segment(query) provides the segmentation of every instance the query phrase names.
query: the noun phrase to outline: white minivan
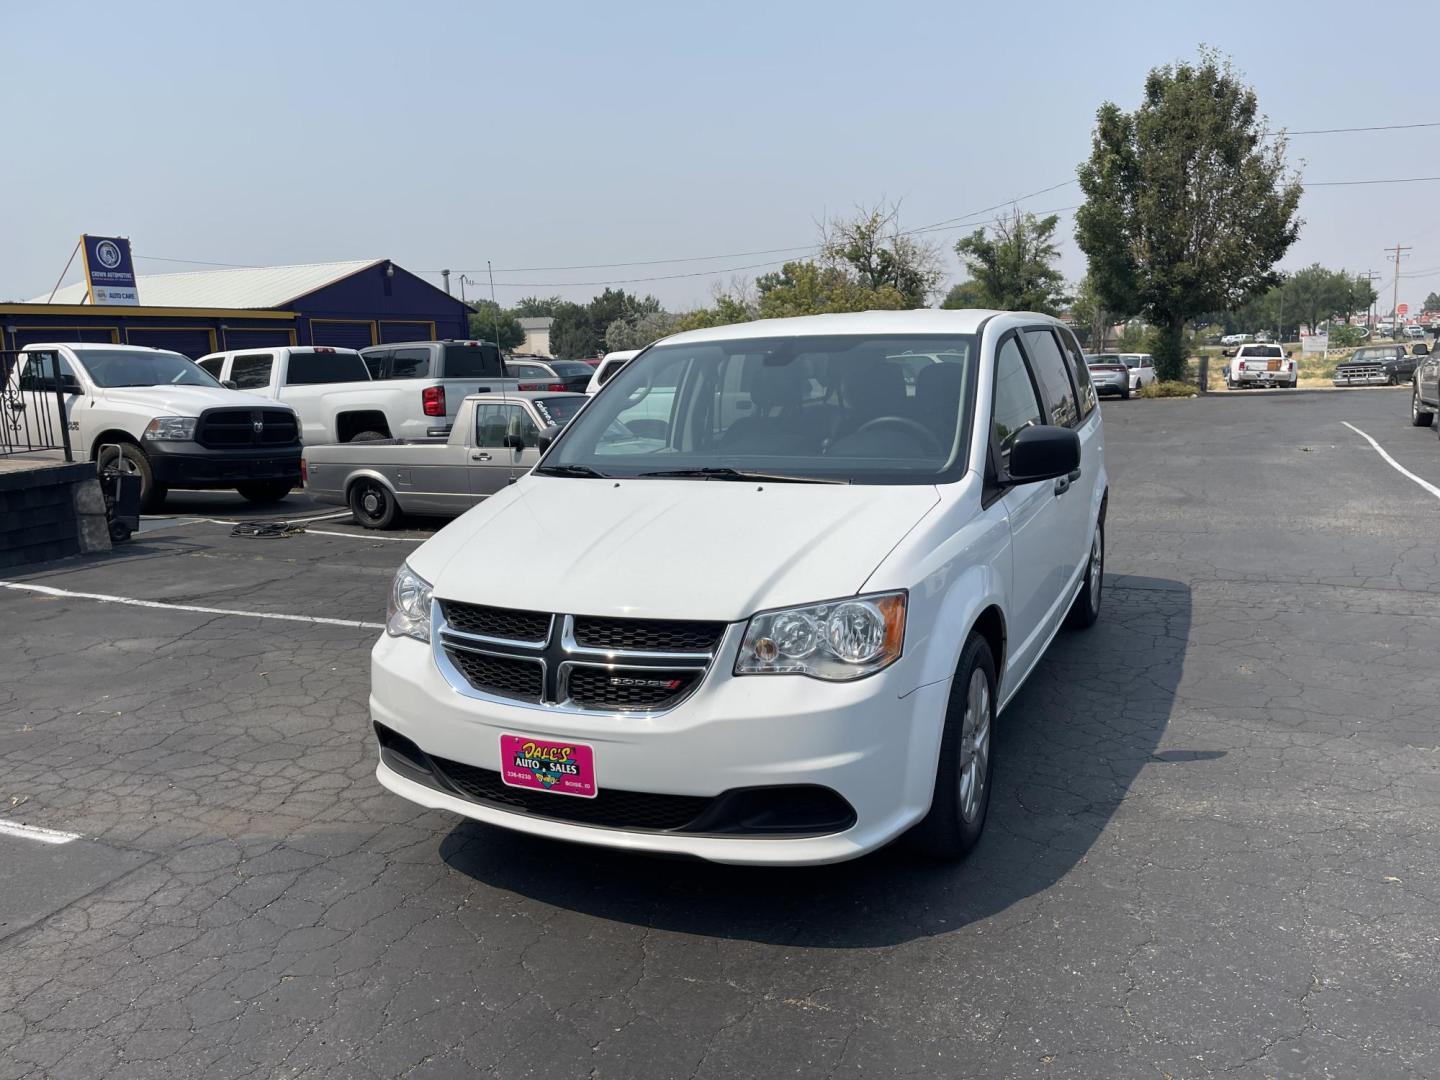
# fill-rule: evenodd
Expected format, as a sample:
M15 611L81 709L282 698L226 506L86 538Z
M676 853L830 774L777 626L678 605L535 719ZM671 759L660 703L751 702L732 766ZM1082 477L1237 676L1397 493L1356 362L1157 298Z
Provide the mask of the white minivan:
M920 310L824 315L709 328L675 335L644 350L557 436L535 470L454 522L413 552L394 578L386 630L372 651L371 707L383 786L417 803L531 834L619 848L690 855L723 863L816 864L855 858L907 833L917 848L940 857L962 857L979 840L989 801L994 725L1063 624L1090 626L1101 603L1107 483L1101 417L1078 344L1067 328L1043 314ZM484 555L521 536L535 573L520 574ZM667 403L660 425L651 398Z

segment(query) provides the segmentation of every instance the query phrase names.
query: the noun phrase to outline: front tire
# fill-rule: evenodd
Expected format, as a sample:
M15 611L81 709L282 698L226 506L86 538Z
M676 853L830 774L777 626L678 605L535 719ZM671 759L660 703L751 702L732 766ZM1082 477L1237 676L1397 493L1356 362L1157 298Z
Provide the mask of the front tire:
M1429 427L1432 423L1434 413L1422 407L1417 386L1412 391L1412 413L1411 418L1412 426L1419 427Z
M385 529L392 526L398 515L399 508L389 490L375 480L363 479L351 486L348 502L355 520L362 526L372 529Z
M993 769L992 736L995 722L997 680L993 655L984 637L972 630L963 649L949 695L930 811L906 836L906 845L920 853L936 859L957 860L966 856L978 844L986 821Z
M1128 386L1121 391L1121 395L1122 400L1127 400L1131 397L1131 392Z
M260 504L269 504L281 501L288 495L293 486L289 481L265 481L237 485L236 491L249 502Z
M142 513L158 513L163 507L169 489L155 481L153 468L142 448L130 443L126 443L122 454L117 445L110 445L102 449L97 456L97 472L103 475L131 475L140 477L140 509Z
M1103 589L1104 551L1104 522L1103 517L1097 524L1092 540L1092 544L1081 589L1066 617L1065 625L1074 629L1084 629L1094 625L1098 618Z

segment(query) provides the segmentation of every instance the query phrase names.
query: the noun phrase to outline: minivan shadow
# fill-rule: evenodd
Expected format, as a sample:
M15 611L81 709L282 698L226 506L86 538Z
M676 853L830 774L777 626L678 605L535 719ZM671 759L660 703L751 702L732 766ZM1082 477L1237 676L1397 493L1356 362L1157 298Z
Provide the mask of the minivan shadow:
M440 853L451 867L487 885L601 919L690 934L817 948L854 948L884 946L942 933L998 913L1061 880L1093 847L1141 769L1151 762L1174 706L1191 620L1190 587L1176 581L1108 575L1100 622L1086 632L1063 631L996 727L994 783L986 836L961 865L922 861L896 847L851 862L825 867L784 869L734 867L622 853L539 839L466 821L443 840ZM1157 759L1170 764L1189 760L1183 752Z

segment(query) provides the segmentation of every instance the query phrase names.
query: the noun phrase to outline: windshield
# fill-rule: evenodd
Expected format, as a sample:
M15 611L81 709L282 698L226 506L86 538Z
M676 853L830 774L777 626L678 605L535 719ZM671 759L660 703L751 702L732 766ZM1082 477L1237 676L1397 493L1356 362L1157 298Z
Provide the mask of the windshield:
M836 335L707 341L656 346L625 365L558 441L539 471L637 478L680 474L702 479L785 479L859 483L931 483L953 479L964 471L978 346L974 336L883 336Z
M534 405L548 424L563 426L571 420L588 399L584 396L579 394L571 396L542 398L534 399Z
M1394 347L1374 347L1372 348L1362 348L1355 351L1350 358L1350 362L1370 362L1391 359L1395 354Z
M220 383L191 360L177 353L160 351L85 350L77 353L77 357L95 385L105 388L132 386L187 385L218 387Z

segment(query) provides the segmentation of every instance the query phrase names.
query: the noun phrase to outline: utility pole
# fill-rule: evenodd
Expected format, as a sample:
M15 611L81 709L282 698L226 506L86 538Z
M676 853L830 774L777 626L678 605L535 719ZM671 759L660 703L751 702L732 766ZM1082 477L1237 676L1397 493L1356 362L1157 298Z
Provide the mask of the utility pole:
M1393 253L1395 266L1394 273L1392 304L1392 318L1393 328L1398 330L1399 326L1398 297L1398 285L1400 274L1400 263L1401 259L1409 256L1401 253L1409 252L1413 247L1406 245L1401 245L1397 243L1396 247L1384 249L1387 254Z
M1368 269L1363 275L1357 275L1358 279L1366 280L1372 287L1372 302L1370 306L1369 330L1373 331L1375 323L1375 305L1378 298L1378 290L1373 289L1373 283L1384 276L1379 272Z

